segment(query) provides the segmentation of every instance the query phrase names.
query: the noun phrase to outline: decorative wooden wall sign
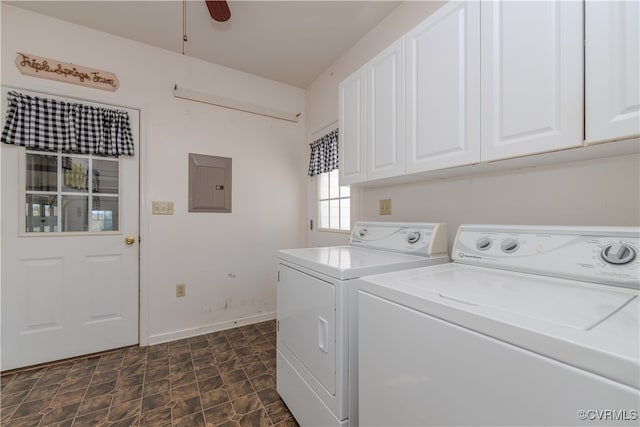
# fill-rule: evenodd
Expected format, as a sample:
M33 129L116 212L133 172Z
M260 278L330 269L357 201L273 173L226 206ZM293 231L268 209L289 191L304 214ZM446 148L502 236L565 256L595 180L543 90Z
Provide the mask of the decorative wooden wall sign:
M49 59L43 58L28 54L18 53L16 60L16 66L22 74L80 85L104 90L113 91L117 90L119 86L119 82L115 74L108 72Z

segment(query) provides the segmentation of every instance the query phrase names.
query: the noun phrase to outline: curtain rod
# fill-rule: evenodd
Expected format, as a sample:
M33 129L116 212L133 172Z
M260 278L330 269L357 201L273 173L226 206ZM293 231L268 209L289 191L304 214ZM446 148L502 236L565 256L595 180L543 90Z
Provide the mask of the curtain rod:
M180 88L175 83L174 88L174 97L218 106L269 117L297 123L302 113L290 113L272 109L265 107L242 102L214 95Z
M77 101L92 104L106 105L108 106L132 110L141 111L141 107L137 106L115 103L111 100L101 100L101 98L91 99L77 96L73 94L69 95L56 92L50 92L38 89L32 89L9 85L1 84L0 87L3 90L9 91L13 90L23 92L27 94L31 94L34 96L42 95L47 96L52 96L65 99L71 101Z
M335 120L324 126L319 128L315 131L311 133L312 140L316 138L313 136L319 133L326 133L326 131L330 128L337 128L338 126L338 120Z

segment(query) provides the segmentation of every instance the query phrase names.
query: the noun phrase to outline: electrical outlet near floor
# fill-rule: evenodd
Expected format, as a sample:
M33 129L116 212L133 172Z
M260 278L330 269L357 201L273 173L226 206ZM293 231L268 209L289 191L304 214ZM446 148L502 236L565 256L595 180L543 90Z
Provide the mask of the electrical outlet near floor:
M186 284L181 283L176 285L176 297L184 297L186 294Z
M380 215L391 215L391 199L382 199L384 200L380 200L380 207L379 212L380 210Z

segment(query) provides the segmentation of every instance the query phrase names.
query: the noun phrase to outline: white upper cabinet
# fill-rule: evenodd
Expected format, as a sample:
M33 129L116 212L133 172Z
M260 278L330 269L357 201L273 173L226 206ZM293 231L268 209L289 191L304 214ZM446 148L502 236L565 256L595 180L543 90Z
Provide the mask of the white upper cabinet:
M365 165L365 104L366 96L365 89L365 68L364 66L339 84L339 161L340 185L345 185L366 182Z
M640 132L640 96L639 80L640 72L639 63L640 41L639 27L640 3L636 1L587 1L585 7L585 38L586 142L591 143L637 136Z
M583 5L580 1L489 1L481 3L481 160L486 161L538 153L583 145Z
M366 156L366 180L372 180L404 175L405 171L405 98L404 72L405 68L404 45L404 37L387 48L373 59L367 63L366 68Z
M637 0L619 1L579 1L557 0L531 1L471 1L450 1L340 84L341 184L352 184L455 167L563 150L601 142L637 137L640 133L640 37L639 28L640 4Z
M453 1L443 6L405 36L406 50L406 85L407 89L406 126L406 170L408 174L480 162L480 2L457 2Z

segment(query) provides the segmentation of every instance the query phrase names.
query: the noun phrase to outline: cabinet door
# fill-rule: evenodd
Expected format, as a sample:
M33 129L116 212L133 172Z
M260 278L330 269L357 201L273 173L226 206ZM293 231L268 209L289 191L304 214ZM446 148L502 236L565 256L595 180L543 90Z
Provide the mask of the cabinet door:
M587 1L585 7L585 47L586 105L586 143L637 136L640 132L640 95L639 81L640 69L639 64L640 38L638 20L640 9L638 1Z
M339 84L339 138L340 156L339 160L340 180L340 185L353 184L366 181L365 165L365 68L364 66Z
M366 155L367 161L366 176L369 180L405 175L405 99L404 72L405 68L404 43L404 37L390 46L366 64Z
M449 2L406 35L406 57L407 61L406 78L407 94L406 143L406 173L426 171L478 162L480 158L480 29L479 2Z
M482 52L481 65L481 148L483 161L519 156L583 145L583 26L581 2L557 0L553 1L527 2L489 1L481 3L481 48Z

